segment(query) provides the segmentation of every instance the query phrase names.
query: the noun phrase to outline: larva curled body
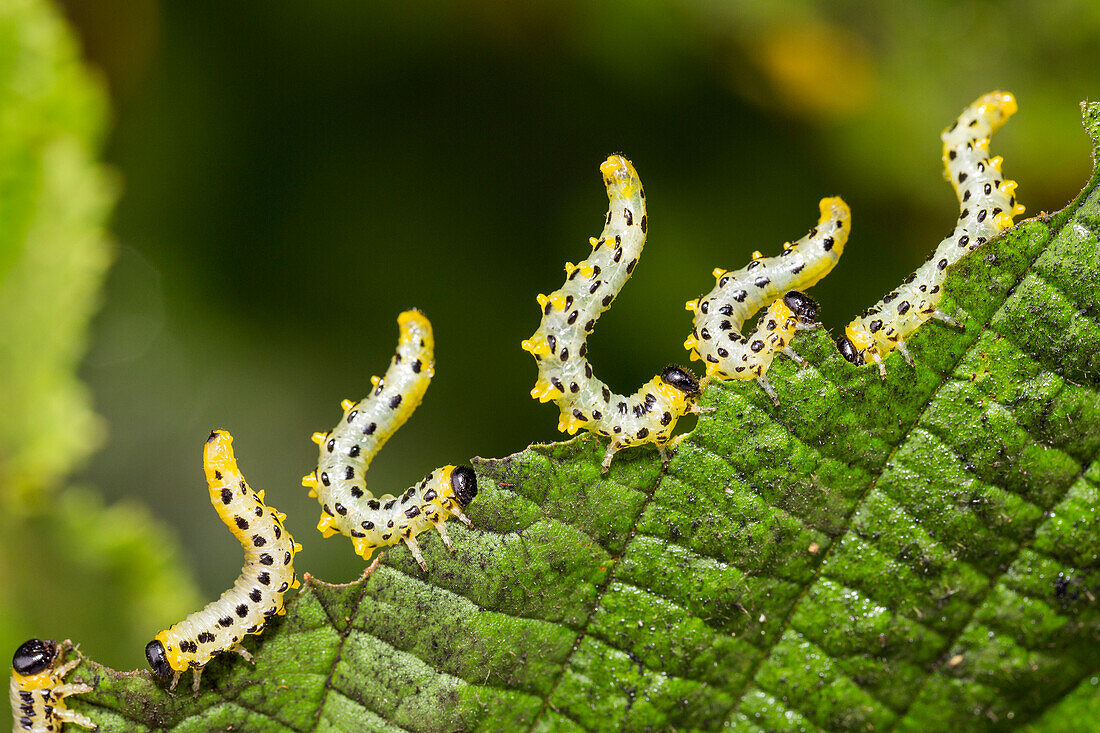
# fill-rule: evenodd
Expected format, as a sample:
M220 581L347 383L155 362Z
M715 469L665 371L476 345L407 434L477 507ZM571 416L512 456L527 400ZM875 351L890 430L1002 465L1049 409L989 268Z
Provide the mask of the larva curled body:
M989 157L989 139L1018 109L1012 93L997 91L984 95L967 107L952 125L942 133L944 174L953 187L960 202L960 213L956 227L950 235L943 239L931 257L878 303L848 325L844 336L838 340L838 347L844 357L856 365L875 363L885 378L885 357L897 348L909 364L913 363L905 342L919 327L932 318L957 326L956 321L939 309L942 286L952 265L1013 224L1013 217L1025 211L1015 198L1016 182L1003 178L1001 157Z
M707 378L743 380L754 379L777 405L778 399L766 378L766 372L777 354L782 353L801 364L803 360L788 346L796 331L816 327L817 304L799 291L812 287L829 273L839 261L850 233L851 210L839 196L819 201L820 218L816 227L794 244L785 243L782 255L765 258L757 251L748 265L736 271L714 270L716 285L708 294L684 304L694 315L693 332L684 345L691 353L692 360L704 360ZM767 310L751 333L745 336L741 330L748 319L766 305Z
M429 320L416 308L398 315L400 335L396 353L383 378L372 377L373 390L369 396L357 402L343 401L344 416L331 431L312 435L319 448L318 469L301 480L323 507L317 528L326 538L338 533L350 537L356 552L367 561L376 549L404 542L424 571L428 569L415 537L427 529L436 528L448 550L454 549L444 524L451 515L470 526L463 510L477 494L476 476L470 467L449 465L438 469L397 497L387 494L376 499L366 488L365 475L374 456L420 405L434 372L434 338Z
M604 230L598 238L591 238L592 254L583 262L565 265L567 277L563 287L551 294L537 296L543 318L535 333L521 344L523 349L534 355L540 374L530 396L542 402L555 401L561 410L558 429L571 435L583 428L612 439L602 464L605 472L615 452L625 447L655 442L662 456L678 419L687 413L703 411L694 404L699 392L698 382L690 371L671 365L628 397L613 392L595 374L586 357L586 341L600 315L610 306L636 266L646 240L647 224L645 193L633 165L621 155L612 155L600 166L609 201Z
M285 613L284 596L288 590L300 586L293 569L293 555L302 548L283 527L284 515L264 504L264 492L253 492L240 472L232 448L232 437L226 431L216 430L211 433L204 446L204 466L211 501L219 516L243 547L246 561L237 580L220 598L166 630L159 632L146 648L146 657L154 672L161 677L172 676L171 690L175 687L182 673L189 668L193 673L193 690L198 691L202 667L215 655L227 651L235 651L251 661L251 656L239 643L246 634L260 634L269 616Z
M93 688L85 684L65 682L65 678L80 662L79 657L61 665L63 654L74 647L69 640L59 643L52 640L31 639L20 646L14 654L9 691L14 733L58 733L64 723L95 729L97 725L89 718L67 708L64 697L91 692Z

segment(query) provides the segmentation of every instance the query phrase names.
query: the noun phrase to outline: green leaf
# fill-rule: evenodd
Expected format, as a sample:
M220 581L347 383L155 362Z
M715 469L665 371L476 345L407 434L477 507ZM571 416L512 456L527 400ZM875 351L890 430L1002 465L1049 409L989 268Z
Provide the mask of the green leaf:
M144 672L119 673L88 661L77 673L98 688L72 704L97 719L101 731L245 729L250 730L665 730L996 730L1035 721L1035 730L1086 726L1095 717L1100 654L1100 462L1100 172L1064 212L1024 222L962 262L949 280L944 304L966 322L963 331L929 323L910 341L916 368L891 355L888 379L844 362L825 333L800 335L798 349L811 364L800 370L783 360L772 371L782 404L776 409L753 384L713 384L703 397L718 412L702 417L665 470L648 447L623 451L606 477L600 476L601 441L592 436L527 450L504 459L475 461L482 489L469 512L477 529L452 528L457 552L450 556L434 538L424 544L431 572L422 573L405 550L394 550L368 580L339 587L309 579L282 618L251 644L258 664L222 657L206 667L201 694L168 694ZM1088 105L1085 124L1100 151L1100 105Z

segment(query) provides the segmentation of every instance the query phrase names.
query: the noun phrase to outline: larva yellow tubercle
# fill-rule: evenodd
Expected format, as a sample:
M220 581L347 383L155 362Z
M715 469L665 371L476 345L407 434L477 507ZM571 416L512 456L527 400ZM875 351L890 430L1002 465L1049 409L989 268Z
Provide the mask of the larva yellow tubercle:
M691 360L704 360L707 378L743 380L755 379L777 406L778 398L766 378L766 372L777 354L782 353L800 364L804 361L788 346L796 331L816 327L817 303L799 291L813 286L829 273L840 259L850 232L851 210L840 197L830 197L819 201L820 218L816 227L795 244L786 243L782 255L765 258L757 251L748 265L736 271L714 270L716 285L708 294L684 304L694 315L693 332L684 345L691 353ZM745 322L764 306L768 308L753 331L745 337L741 331Z
M239 471L232 447L232 437L226 431L216 430L211 433L204 446L204 466L211 501L219 516L243 547L246 561L235 584L218 599L166 630L159 632L146 648L146 657L154 672L161 677L172 676L171 690L175 687L182 673L189 668L193 673L193 690L198 691L202 667L215 655L232 650L251 661L251 654L239 644L246 634L260 634L269 616L285 613L284 593L299 586L293 570L293 555L302 548L283 527L284 515L264 504L264 492L253 492Z
M9 690L14 732L44 733L60 731L64 722L94 730L97 726L90 718L66 708L64 697L91 692L93 688L85 684L67 683L63 680L80 662L79 658L60 664L65 652L73 647L69 640L59 643L52 640L31 639L21 645L14 654Z
M428 569L415 537L428 528L436 528L448 550L454 550L444 524L452 515L470 527L463 510L477 494L476 476L470 467L448 465L436 470L397 497L387 494L376 499L365 486L365 475L374 456L420 405L434 372L434 338L429 320L416 308L400 314L398 320L400 335L396 353L383 378L372 377L372 394L358 402L343 401L344 417L331 431L312 435L319 448L318 469L301 480L323 507L317 529L327 538L339 532L351 538L356 552L367 561L376 549L404 542L424 571Z
M965 109L955 122L942 133L944 174L953 187L960 202L960 215L954 231L942 241L928 260L878 303L848 325L844 336L837 340L838 349L848 361L858 365L876 363L881 376L885 377L885 357L897 348L909 364L914 363L904 343L919 327L932 318L957 326L956 321L939 309L942 286L950 266L1013 224L1013 217L1025 211L1015 198L1016 182L1002 177L1000 156L989 158L989 139L1018 109L1012 93L995 91L981 97Z
M628 397L614 393L595 375L586 357L586 340L600 315L608 309L632 272L642 252L647 232L646 202L642 184L632 164L621 155L611 155L600 167L610 202L601 236L591 238L592 254L583 262L565 264L567 279L559 291L537 297L543 316L539 327L530 338L522 342L522 348L534 356L540 373L530 396L542 402L555 401L560 408L559 430L573 435L581 428L612 438L603 460L603 471L607 470L615 452L625 447L655 442L664 461L668 459L664 449L679 418L687 413L705 411L694 404L700 388L691 371L671 365Z

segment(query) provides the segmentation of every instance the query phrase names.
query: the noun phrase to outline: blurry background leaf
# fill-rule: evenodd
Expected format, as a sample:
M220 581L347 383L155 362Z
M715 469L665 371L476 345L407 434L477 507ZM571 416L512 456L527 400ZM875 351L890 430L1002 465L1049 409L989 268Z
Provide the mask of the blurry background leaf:
M106 94L82 65L77 44L57 11L44 1L15 0L0 3L0 406L0 648L8 653L30 636L72 638L117 661L130 660L118 651L142 645L148 619L179 615L198 602L193 580L179 562L179 549L172 532L151 517L148 510L131 501L108 507L94 491L64 488L70 472L103 442L104 426L91 409L89 391L75 373L87 347L87 329L111 255L104 230L118 191L115 178L97 162L107 115ZM2 728L9 714L6 706L0 720Z

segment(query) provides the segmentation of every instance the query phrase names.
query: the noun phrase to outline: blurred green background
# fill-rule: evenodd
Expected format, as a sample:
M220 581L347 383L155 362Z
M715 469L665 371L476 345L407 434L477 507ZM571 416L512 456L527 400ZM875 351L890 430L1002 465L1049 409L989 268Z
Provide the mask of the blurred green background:
M560 286L564 261L584 258L606 207L597 165L619 150L634 161L647 188L650 226L646 254L613 310L602 318L589 352L601 378L629 392L668 362L686 362L684 301L710 289L713 267L740 268L755 248L772 255L815 224L819 197L842 194L853 210L853 234L839 268L812 291L833 333L916 266L953 226L958 207L941 175L939 131L979 94L1000 87L1016 92L1021 110L993 141L1031 214L1064 206L1085 181L1091 167L1076 102L1100 95L1100 4L1093 2L783 2L710 0L479 2L158 3L151 0L67 1L61 7L74 38L42 1L4 0L0 63L21 70L0 121L23 111L42 83L35 59L53 55L64 72L53 107L19 122L32 160L51 160L45 141L55 134L80 141L78 160L56 162L59 171L84 170L79 196L39 197L38 216L48 223L83 205L94 237L56 232L59 254L42 258L24 228L3 234L0 285L4 371L31 376L0 388L10 407L0 418L0 490L7 518L0 525L0 644L9 649L29 635L72 637L99 661L123 668L141 667L143 640L230 585L239 570L240 552L209 506L200 464L202 441L215 426L232 431L242 469L305 545L298 567L328 581L351 581L364 567L343 538L323 540L314 528L319 509L298 482L317 460L309 435L336 423L340 398L361 398L393 354L398 311L416 304L431 317L437 336L437 375L422 407L373 465L368 484L376 492L399 491L438 465L515 452L531 441L557 440L555 409L529 399L535 366L518 345L539 324L535 295ZM13 211L42 186L24 179L0 170L0 207ZM71 370L78 367L100 420L93 419ZM109 174L89 168L97 154L109 163Z

